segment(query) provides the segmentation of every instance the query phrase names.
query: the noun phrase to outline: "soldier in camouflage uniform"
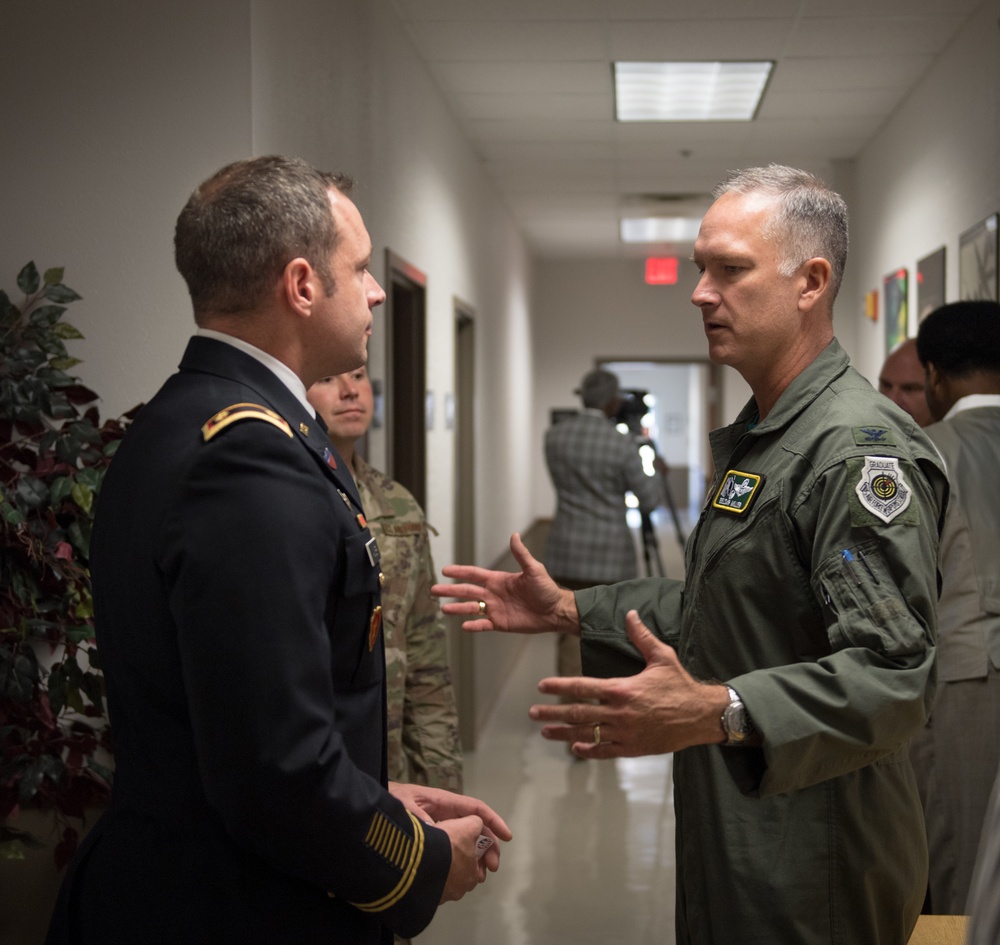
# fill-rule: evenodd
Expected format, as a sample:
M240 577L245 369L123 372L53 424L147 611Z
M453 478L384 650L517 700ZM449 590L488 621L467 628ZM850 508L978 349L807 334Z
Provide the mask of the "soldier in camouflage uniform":
M423 511L409 491L355 454L352 467L370 530L377 537L385 580L382 590L383 616L386 650L388 769L390 779L462 791L462 763L455 699L449 670L444 622L437 600L428 591L436 580L431 559L428 528Z
M428 526L422 509L407 489L370 465L354 451L354 443L366 432L373 415L373 395L365 368L321 380L309 390L308 398L328 426L330 437L354 475L368 524L379 545L384 582L382 598L386 656L388 752L388 775L391 779L462 791L462 761L455 699L448 665L445 629L439 605L428 589L436 581L430 552Z

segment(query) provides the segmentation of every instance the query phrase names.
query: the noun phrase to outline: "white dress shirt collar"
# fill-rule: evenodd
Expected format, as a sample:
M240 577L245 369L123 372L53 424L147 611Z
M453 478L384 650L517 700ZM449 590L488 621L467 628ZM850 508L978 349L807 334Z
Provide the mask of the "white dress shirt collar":
M286 365L266 352L247 342L234 336L207 328L198 328L196 334L201 337L207 337L230 345L252 357L270 370L289 390L296 397L311 416L316 417L316 412L308 401L306 387L298 376Z
M961 411L985 407L1000 407L1000 394L970 394L959 399L948 412L943 419L948 420Z

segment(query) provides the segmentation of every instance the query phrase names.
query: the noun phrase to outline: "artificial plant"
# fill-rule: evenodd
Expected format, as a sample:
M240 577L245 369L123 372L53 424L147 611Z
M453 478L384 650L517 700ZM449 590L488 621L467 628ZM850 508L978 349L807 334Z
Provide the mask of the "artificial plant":
M0 289L0 634L0 856L17 858L43 841L16 827L18 812L29 805L53 810L55 818L54 855L57 870L65 866L77 845L78 831L71 821L84 819L87 809L108 801L112 775L110 734L106 721L104 686L94 642L93 611L88 556L95 501L106 470L129 419L100 422L95 393L68 372L81 362L68 354L65 342L83 336L62 318L68 304L81 297L62 282L64 269L49 269L42 276L31 261L17 274L18 304Z

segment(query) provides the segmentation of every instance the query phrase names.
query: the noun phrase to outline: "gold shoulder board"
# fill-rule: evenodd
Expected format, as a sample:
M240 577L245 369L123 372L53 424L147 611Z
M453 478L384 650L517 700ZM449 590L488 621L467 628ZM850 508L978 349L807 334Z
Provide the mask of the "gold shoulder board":
M233 423L248 419L261 420L271 424L282 430L287 436L292 437L293 433L288 423L276 412L260 405L249 403L238 403L219 411L202 426L201 431L205 442Z

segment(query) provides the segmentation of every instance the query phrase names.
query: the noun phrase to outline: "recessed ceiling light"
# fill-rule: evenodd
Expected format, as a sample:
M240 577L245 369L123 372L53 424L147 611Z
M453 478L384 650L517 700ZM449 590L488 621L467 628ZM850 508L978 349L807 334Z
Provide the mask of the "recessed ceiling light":
M754 62L614 62L616 120L621 121L747 121L753 119L774 65L773 61Z
M625 218L620 221L621 241L627 243L680 242L693 242L697 237L701 222L701 218L665 217L647 217L645 218Z

